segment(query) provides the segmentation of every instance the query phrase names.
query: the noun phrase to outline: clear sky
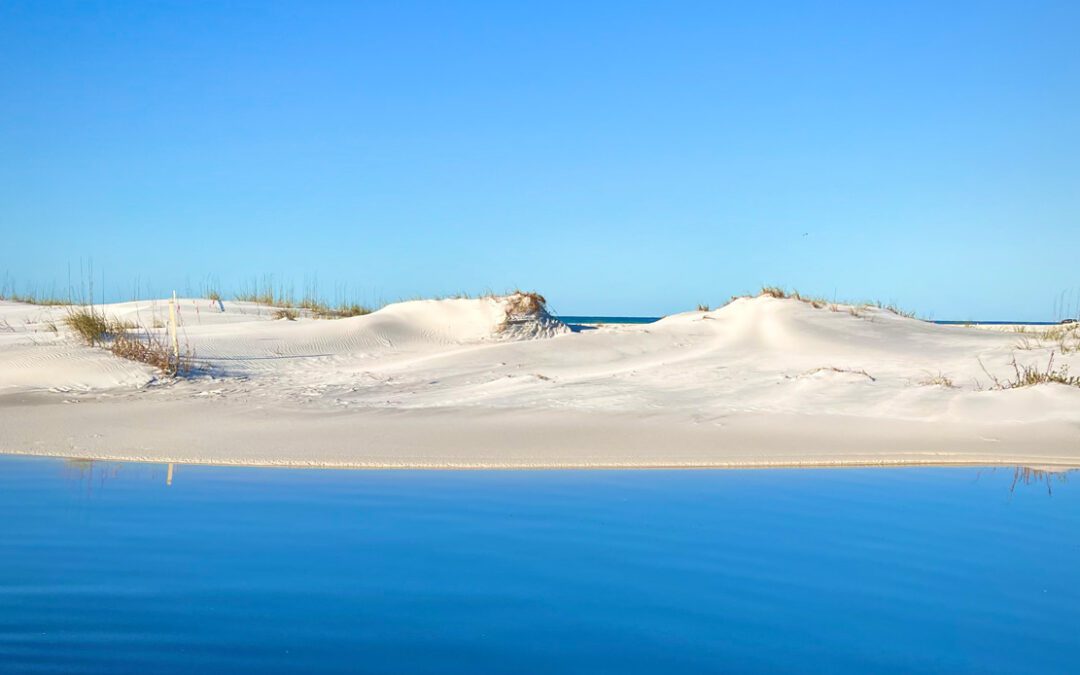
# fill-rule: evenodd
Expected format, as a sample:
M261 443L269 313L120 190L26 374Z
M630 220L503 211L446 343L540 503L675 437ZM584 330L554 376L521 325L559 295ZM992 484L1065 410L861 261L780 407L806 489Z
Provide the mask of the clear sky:
M0 273L22 287L65 286L69 267L91 259L111 296L196 288L209 276L228 289L264 274L302 286L316 276L323 290L345 283L365 301L521 286L541 291L559 313L662 314L724 300L768 283L839 298L890 300L934 318L1049 319L1063 291L1080 303L1080 2L820 2L816 3L458 2L5 2L0 6Z

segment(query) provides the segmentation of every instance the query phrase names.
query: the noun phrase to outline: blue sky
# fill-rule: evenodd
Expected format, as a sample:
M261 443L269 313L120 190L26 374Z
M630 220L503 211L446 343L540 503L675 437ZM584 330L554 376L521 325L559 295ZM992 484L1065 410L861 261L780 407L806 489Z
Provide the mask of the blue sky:
M365 301L521 286L540 290L560 313L661 314L721 301L768 283L839 298L890 300L936 318L1049 319L1063 291L1080 300L1080 2L732 3L364 3L6 2L0 5L0 273L23 287L65 286L69 268L91 259L111 296L196 288L210 276L229 289L269 273L300 288L316 277L324 292L343 284Z

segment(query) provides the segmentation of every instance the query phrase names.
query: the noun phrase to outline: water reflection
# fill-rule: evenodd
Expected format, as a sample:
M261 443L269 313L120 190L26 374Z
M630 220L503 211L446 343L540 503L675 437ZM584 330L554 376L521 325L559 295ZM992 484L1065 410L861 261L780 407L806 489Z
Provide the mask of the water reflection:
M88 495L104 488L107 482L125 476L147 478L152 482L162 482L167 487L171 487L180 463L154 464L78 458L64 459L65 476L72 482L84 487ZM1059 486L1068 482L1068 475L1080 470L1080 468L1062 467L1046 467L1017 465L1009 468L1013 476L1007 488L1009 494L1015 494L1018 488L1038 488L1045 486L1047 495L1052 497L1055 484ZM984 467L977 469L977 478L985 473L996 474L1002 467ZM895 471L899 467L883 467L874 471ZM690 471L728 471L724 469L696 469ZM330 471L351 471L348 469L330 469ZM165 475L161 481L161 472L163 467ZM264 470L253 466L250 470ZM234 467L242 472L245 467ZM775 469L761 469L761 471L770 471ZM790 471L799 469L780 469ZM286 468L273 470L290 470Z
M1080 547L1070 545L1080 527L1080 491L1064 488L1067 472L1052 466L648 471L356 471L152 464L0 456L0 608L0 672L143 672L446 672L768 672L1073 672L1080 643Z
M178 463L169 463L164 465L152 463L122 462L81 458L65 458L62 464L63 468L62 472L69 483L75 484L89 496L104 489L107 483L123 478L148 479L152 482L159 482L162 467L165 471L164 482L165 486L172 486Z
M1069 474L1077 469L1042 468L1037 467L1017 466L1014 470L1013 478L1009 493L1014 493L1018 483L1027 486L1045 483L1048 495L1052 495L1054 482L1065 483Z

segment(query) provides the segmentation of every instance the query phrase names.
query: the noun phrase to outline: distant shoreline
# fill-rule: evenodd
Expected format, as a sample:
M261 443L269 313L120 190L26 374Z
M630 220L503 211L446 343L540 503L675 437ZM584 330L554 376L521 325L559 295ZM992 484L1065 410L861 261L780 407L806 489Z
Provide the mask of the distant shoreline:
M655 323L665 317L608 316L598 315L559 315L558 318L569 324L646 324ZM929 320L930 323L941 325L984 325L1007 326L1011 325L1026 326L1046 326L1067 325L1065 321L1012 321L990 320Z

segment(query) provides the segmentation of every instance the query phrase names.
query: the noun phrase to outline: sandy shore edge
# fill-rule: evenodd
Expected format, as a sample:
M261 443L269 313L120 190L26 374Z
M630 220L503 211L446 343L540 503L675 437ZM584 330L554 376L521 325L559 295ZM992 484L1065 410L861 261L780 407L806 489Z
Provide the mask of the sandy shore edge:
M1056 420L1039 423L918 421L847 416L744 412L706 419L666 413L656 415L525 409L456 408L343 411L268 408L212 401L91 400L67 405L46 394L0 398L0 453L105 460L256 466L389 469L728 468L986 465L1080 467L1080 424Z

